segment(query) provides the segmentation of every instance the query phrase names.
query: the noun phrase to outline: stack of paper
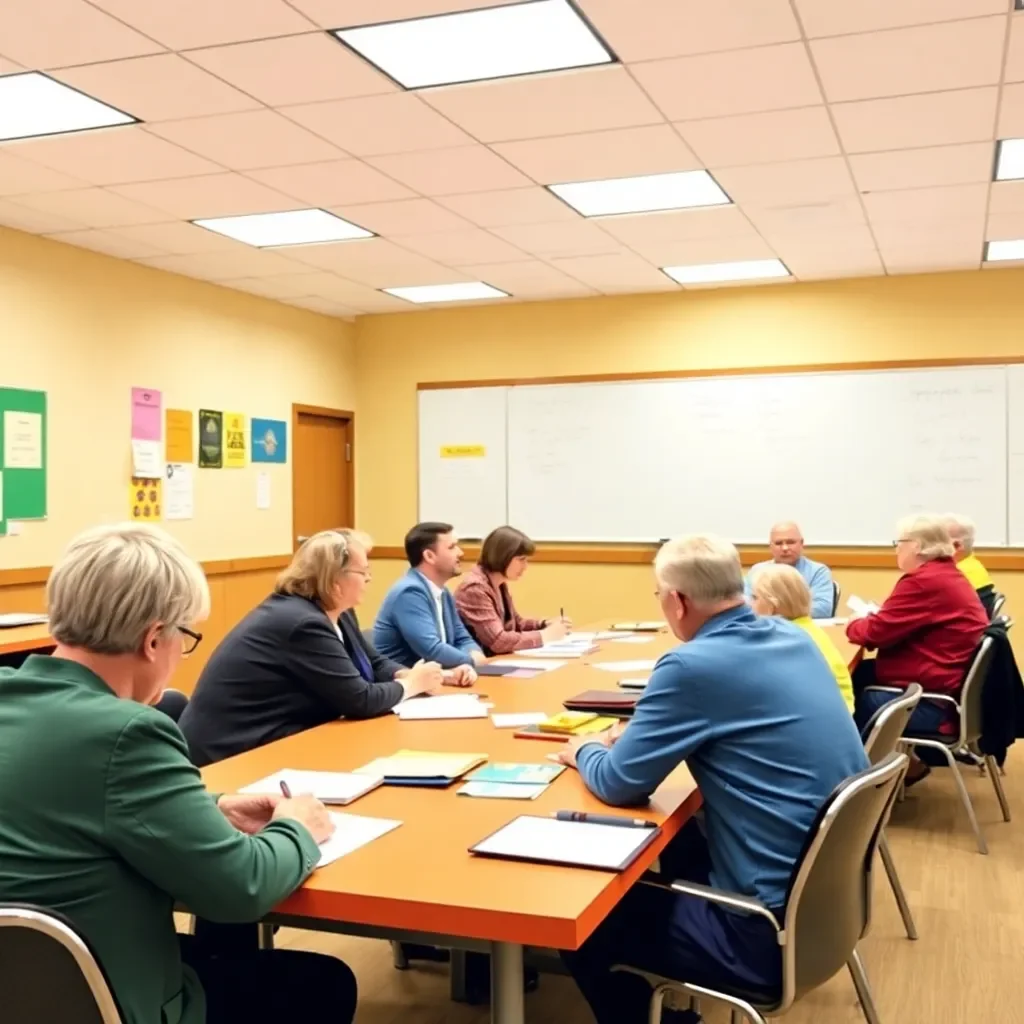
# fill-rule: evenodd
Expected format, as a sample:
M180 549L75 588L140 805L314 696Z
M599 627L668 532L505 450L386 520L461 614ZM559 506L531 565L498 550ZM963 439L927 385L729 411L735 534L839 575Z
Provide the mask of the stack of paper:
M507 713L492 713L491 718L495 728L520 728L524 726L539 724L547 719L548 715L543 712Z
M579 658L598 649L595 644L574 644L563 641L557 643L545 645L538 648L524 649L517 652L517 656L523 656L533 658Z
M549 784L564 771L565 766L560 764L508 763L487 764L473 773L458 791L458 795L491 798L520 799L534 799L546 790Z
M439 696L413 698L400 703L392 710L402 720L424 720L486 718L488 714L488 705L481 703L476 694L452 694Z
M285 783L292 795L311 794L325 804L344 806L383 784L383 777L356 773L309 771L290 769L283 769L242 789L239 793L282 795L281 782Z
M565 666L568 662L564 660L557 660L541 659L533 662L509 658L492 661L490 665L515 669L526 669L532 674L554 671ZM520 654L528 653L523 650Z
M650 671L655 667L656 662L653 658L648 660L617 661L597 663L592 666L605 671L624 673Z
M47 615L34 613L5 613L0 615L0 628L12 628L31 625L45 624L48 620Z
M614 640L613 643L626 644L644 644L651 643L655 638L650 635L625 635Z
M323 867L350 853L400 826L402 822L397 820L368 817L344 813L332 812L331 817L335 825L335 832L320 847L320 858L317 867Z
M415 786L444 787L474 768L487 761L487 755L480 753L459 753L424 751L403 749L388 757L378 758L357 769L356 774L382 777L385 784Z
M664 628L666 624L664 621L651 620L647 621L625 622L612 624L611 630L620 630L640 632L658 632Z
M855 595L851 595L847 601L847 607L853 612L855 616L864 616L878 612L879 606L873 602L863 600Z

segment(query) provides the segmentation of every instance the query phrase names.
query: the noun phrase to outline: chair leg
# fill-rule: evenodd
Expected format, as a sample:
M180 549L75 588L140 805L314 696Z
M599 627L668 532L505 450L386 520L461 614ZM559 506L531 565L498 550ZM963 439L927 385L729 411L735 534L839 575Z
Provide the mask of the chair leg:
M654 988L649 1006L649 1024L661 1024L664 999L672 986L664 985L659 985Z
M985 759L995 792L1000 805L1004 821L1009 822L1011 819L1010 811L1000 775L1000 771L994 759L991 755L987 755Z
M868 1024L881 1024L860 956L855 948L847 964L852 979L859 999L864 1016Z
M407 970L409 967L409 961L405 953L402 943L397 941L391 941L390 945L392 951L393 965L396 970Z
M731 1024L745 1024L745 1016L737 1009L732 1009L730 1020Z
M879 847L879 853L900 912L908 939L916 940L918 935L911 911L907 901L888 846L886 834L883 829L880 836Z
M986 856L988 852L987 844L979 823L958 764L953 755L952 751L944 747L943 749L958 789L961 801L967 813L970 823L975 835L979 852Z
M272 950L274 947L274 925L261 922L258 926L258 948L262 950Z

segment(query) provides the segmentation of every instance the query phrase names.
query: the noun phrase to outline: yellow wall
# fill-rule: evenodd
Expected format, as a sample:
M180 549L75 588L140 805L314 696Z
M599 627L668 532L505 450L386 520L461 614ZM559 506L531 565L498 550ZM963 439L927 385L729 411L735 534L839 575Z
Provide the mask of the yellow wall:
M130 387L161 388L165 406L195 410L204 407L290 421L292 401L352 410L355 406L353 325L222 288L0 228L0 385L46 390L49 401L49 519L25 524L22 536L0 538L0 569L50 565L71 535L88 525L128 518L127 481L130 476ZM260 466L272 474L271 510L256 510L256 470L196 470L195 519L162 524L180 537L195 558L222 559L286 553L291 550L291 463L283 466Z

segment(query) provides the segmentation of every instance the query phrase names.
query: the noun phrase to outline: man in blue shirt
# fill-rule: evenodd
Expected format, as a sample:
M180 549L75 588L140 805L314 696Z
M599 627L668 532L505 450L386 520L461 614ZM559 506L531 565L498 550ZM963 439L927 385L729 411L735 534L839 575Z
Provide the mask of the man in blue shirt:
M803 554L804 540L799 526L793 521L776 523L771 529L769 545L772 555L772 562L760 562L751 567L745 583L745 595L749 600L753 580L758 571L765 566L773 563L789 565L797 569L809 586L812 596L811 618L827 618L832 616L835 596L831 571L827 566L809 559Z
M590 791L611 805L639 805L684 760L702 792L705 832L692 820L662 853L662 871L670 879L683 877L758 899L781 916L792 871L819 808L840 781L869 767L863 745L826 662L809 636L799 627L778 618L756 616L744 601L740 559L733 545L715 536L689 536L667 543L657 554L655 569L661 610L674 635L685 643L661 657L627 727L618 736L577 738L558 756L576 767ZM562 954L600 1024L644 1024L651 990L638 976L608 970L617 963L699 984L737 986L772 998L781 988L781 955L774 930L764 918L739 914L703 900L640 881L577 951Z
M457 611L452 594L444 587L447 582L461 573L462 550L449 524L429 522L415 525L405 537L405 550L411 568L388 592L378 614L374 629L374 646L382 655L410 668L419 660L436 662L451 672L452 681L460 685L469 685L476 680L475 664L484 660L484 655L465 627Z

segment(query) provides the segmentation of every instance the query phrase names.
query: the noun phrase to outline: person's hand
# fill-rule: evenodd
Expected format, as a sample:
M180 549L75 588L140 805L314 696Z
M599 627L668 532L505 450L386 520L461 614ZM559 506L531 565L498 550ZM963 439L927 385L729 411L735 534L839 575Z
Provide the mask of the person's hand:
M573 768L577 767L576 763L578 751L585 745L599 742L604 744L605 740L600 737L590 736L572 737L554 756L558 762Z
M280 820L284 819L297 821L307 829L318 844L325 842L335 832L335 826L325 805L310 794L304 794L294 797L280 800L274 809L271 820Z
M444 682L443 673L439 664L435 662L426 662L419 660L414 667L403 674L401 678L405 691L406 697L410 697L439 692Z
M564 619L556 619L548 624L545 628L541 630L541 636L542 642L546 645L565 638L569 631L569 626Z
M475 649L469 653L474 665L479 665L487 661L487 656L479 649Z
M265 795L224 795L218 799L217 806L233 826L240 831L249 834L255 834L269 823L277 806L284 798L279 795L269 794Z
M444 682L445 685L459 687L467 687L472 685L477 679L477 674L473 666L467 665L460 665L447 672Z
M602 735L606 738L606 745L610 747L616 743L623 735L629 723L628 720L619 719L608 732Z

